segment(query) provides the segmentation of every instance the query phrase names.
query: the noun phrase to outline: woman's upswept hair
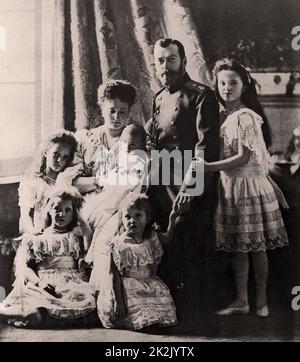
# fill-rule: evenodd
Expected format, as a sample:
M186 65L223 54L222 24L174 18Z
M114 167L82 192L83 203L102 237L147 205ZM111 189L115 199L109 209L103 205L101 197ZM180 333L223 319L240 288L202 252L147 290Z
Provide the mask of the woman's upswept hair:
M61 201L66 200L70 200L72 203L73 208L74 212L73 216L73 221L68 226L68 230L71 231L78 223L77 213L81 208L83 204L84 200L80 193L79 193L75 187L70 187L67 189L63 189L54 191L50 196L46 202L45 209L45 228L49 227L51 225L52 221L50 214L50 211L54 205L55 199L60 199Z
M134 102L136 97L136 90L134 86L130 83L126 81L122 80L110 80L106 83L101 85L98 89L98 101L100 105L106 100L111 100L117 98L124 102L126 102L130 108Z
M230 70L236 72L240 77L243 83L244 87L241 99L243 104L254 111L262 117L263 122L262 126L262 130L265 142L267 147L270 147L272 143L271 131L268 120L262 107L259 101L255 86L255 82L254 80L244 66L243 66L232 58L224 58L217 61L213 69L213 73L215 80L215 90L216 96L219 101L222 105L225 105L224 101L221 97L218 90L218 73L223 70Z
M132 191L134 192L129 192L125 197L120 204L119 209L119 222L118 233L120 234L124 231L124 227L122 221L122 212L125 208L127 209L131 207L134 207L138 209L138 210L142 210L146 213L147 223L144 233L144 237L148 237L150 234L152 230L153 219L154 215L152 206L148 198L145 194L136 192Z
M47 152L51 147L53 145L58 143L58 144L69 147L71 151L70 157L67 164L69 164L73 161L75 153L77 149L77 142L72 132L62 129L57 130L57 131L50 133L40 147L35 158L31 167L27 170L26 175L32 175L36 177L41 177L45 176L46 170L46 156Z

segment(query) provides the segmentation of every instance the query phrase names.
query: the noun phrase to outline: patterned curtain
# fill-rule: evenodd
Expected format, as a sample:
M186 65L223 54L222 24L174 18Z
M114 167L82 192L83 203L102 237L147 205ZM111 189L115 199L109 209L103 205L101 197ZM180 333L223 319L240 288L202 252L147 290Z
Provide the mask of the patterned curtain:
M200 38L195 25L188 1L172 0L55 0L54 43L54 110L55 124L60 124L70 130L94 127L102 123L101 112L97 103L97 90L100 84L110 79L125 79L133 83L138 90L138 98L133 110L133 119L141 124L151 117L152 96L160 87L155 74L153 55L153 45L159 37L173 37L181 40L186 49L188 61L187 69L193 79L209 84L208 74L200 43Z

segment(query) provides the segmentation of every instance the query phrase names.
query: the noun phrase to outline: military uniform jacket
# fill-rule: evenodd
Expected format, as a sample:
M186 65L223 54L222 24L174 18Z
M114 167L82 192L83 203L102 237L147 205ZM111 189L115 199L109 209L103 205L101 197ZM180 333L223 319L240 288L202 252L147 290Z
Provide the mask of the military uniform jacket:
M161 151L163 149L170 151L177 148L181 151L198 149L204 151L204 157L207 162L215 161L219 159L219 106L213 91L203 84L191 80L187 73L170 88L163 87L154 97L153 102L153 116L147 123L145 127L148 137L148 141L152 144L154 148ZM206 181L205 190L211 175L205 174Z
M178 149L182 151L187 150L201 149L208 153L205 157L207 161L218 160L219 154L217 140L219 136L219 109L217 101L213 92L206 86L190 79L187 73L169 89L165 87L160 90L154 97L153 104L153 115L151 120L147 123L145 128L149 138L155 149L161 150L165 149L169 150Z

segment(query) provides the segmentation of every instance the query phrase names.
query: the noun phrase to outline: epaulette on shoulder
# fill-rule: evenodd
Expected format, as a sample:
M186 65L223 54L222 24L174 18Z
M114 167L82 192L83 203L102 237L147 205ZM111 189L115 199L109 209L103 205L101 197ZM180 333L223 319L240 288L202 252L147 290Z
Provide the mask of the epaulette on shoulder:
M162 87L159 91L154 94L152 98L153 98L153 100L161 93L166 89L166 87Z
M188 88L196 91L200 93L202 93L207 89L209 88L205 85L200 83L193 80L191 80L189 81L184 85Z

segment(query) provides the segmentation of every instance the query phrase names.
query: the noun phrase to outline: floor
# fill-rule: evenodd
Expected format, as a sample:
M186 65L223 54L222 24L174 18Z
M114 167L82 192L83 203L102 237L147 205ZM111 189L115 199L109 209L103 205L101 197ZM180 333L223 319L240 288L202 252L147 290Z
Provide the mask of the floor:
M293 256L285 255L284 251L270 255L270 271L269 294L270 318L258 318L252 309L249 315L224 317L216 316L215 310L226 305L231 301L233 296L232 276L224 267L220 268L225 271L222 279L213 280L194 290L186 301L176 303L177 307L182 306L181 310L177 308L179 322L177 326L165 328L155 328L141 332L136 332L121 330L112 330L100 328L76 329L44 329L40 330L20 329L0 324L0 342L25 342L29 341L36 342L100 342L175 342L238 341L300 341L300 311L293 311L291 305L293 298L292 287L299 285L300 291L300 272L298 267L300 258L293 249ZM255 306L255 301L253 295L253 281L250 277L249 287L250 295L250 306ZM195 294L197 289L202 292L202 299ZM205 289L205 285L209 285L212 287ZM294 274L293 278L286 277ZM297 266L296 270L291 266ZM299 299L298 303L300 307L300 298Z
M81 329L47 330L40 330L22 329L1 325L0 336L0 342L179 342L183 343L187 342L240 341L300 341L300 312L288 311L277 311L273 309L270 317L265 319L259 318L253 313L241 316L219 317L213 314L205 316L195 313L194 318L190 318L190 322L173 327L163 328L154 328L150 331L144 332L137 332L121 330L112 330L100 328Z
M298 226L295 233L291 227L290 247L280 250L276 250L269 253L269 279L268 296L271 314L269 318L263 319L257 317L253 311L248 315L239 316L221 317L215 315L215 310L228 304L232 301L234 288L231 267L228 258L213 255L208 259L212 261L204 274L208 279L193 284L198 286L191 288L192 293L184 303L178 302L176 307L183 306L184 313L180 316L179 311L179 325L173 327L136 332L120 330L110 330L101 328L77 329L45 329L41 330L19 329L0 324L0 342L25 342L29 341L50 342L145 342L179 342L250 341L300 341L300 311L293 311L291 307L293 297L292 290L297 284L300 290L300 253ZM250 272L249 288L250 302L251 306L255 305L254 292L253 272ZM4 285L1 279L4 271L10 270L11 266L5 265L13 262L2 258L0 265L0 284ZM290 219L295 222L299 220L300 213ZM198 303L202 300L203 306ZM195 294L198 289L199 296ZM298 303L300 307L300 297Z

